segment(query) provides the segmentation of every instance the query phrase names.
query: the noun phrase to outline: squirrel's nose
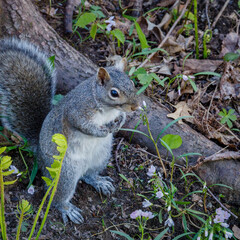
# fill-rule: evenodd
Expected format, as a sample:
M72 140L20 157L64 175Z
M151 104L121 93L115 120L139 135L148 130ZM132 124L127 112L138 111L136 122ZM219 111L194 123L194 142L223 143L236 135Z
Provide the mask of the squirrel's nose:
M139 104L138 102L135 103L131 105L131 110L134 111L138 109L140 105Z

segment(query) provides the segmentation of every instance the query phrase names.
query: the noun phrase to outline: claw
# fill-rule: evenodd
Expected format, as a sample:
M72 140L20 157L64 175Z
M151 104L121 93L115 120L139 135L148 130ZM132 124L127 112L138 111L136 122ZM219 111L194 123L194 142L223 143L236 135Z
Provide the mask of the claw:
M84 220L84 219L81 214L81 210L72 204L71 203L67 203L63 205L60 205L62 206L57 208L61 211L64 224L65 225L67 224L68 220L68 218L73 222L76 224L79 224L83 222Z

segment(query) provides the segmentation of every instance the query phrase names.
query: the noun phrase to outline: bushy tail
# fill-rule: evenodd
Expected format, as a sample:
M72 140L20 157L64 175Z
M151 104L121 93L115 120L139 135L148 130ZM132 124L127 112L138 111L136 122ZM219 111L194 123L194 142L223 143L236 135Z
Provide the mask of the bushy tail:
M27 42L16 39L6 39L0 41L0 85L1 107L1 116L3 125L10 130L13 131L26 138L34 145L38 145L39 135L43 121L51 109L51 105L52 98L55 92L56 77L55 70L46 56L38 50L38 48Z

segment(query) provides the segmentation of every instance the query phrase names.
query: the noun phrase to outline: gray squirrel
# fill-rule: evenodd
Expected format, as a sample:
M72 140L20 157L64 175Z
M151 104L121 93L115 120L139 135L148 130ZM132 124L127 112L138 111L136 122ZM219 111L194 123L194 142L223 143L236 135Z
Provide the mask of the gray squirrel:
M64 223L70 220L78 224L84 221L80 209L70 203L78 181L82 180L91 185L99 192L109 195L115 191L111 178L98 175L106 166L111 155L113 133L119 130L125 122L126 112L133 111L138 108L139 102L134 85L123 71L123 63L119 63L114 67L99 68L96 74L81 83L64 97L56 106L52 106L52 100L55 93L56 73L48 58L35 46L27 42L13 38L0 40L0 89L2 122L5 127L28 140L37 153L38 163L45 177L47 173L46 167L51 165L53 161L53 155L57 154L56 145L50 140L55 133L62 133L67 139L68 145L57 190L54 199L54 205L62 214Z

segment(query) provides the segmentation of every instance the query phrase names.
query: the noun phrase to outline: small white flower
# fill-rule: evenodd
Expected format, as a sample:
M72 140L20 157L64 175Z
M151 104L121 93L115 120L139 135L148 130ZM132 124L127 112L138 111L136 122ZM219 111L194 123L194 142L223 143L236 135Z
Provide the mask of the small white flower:
M113 22L114 16L112 16L107 20L104 22L109 24L107 26L107 28L106 26L107 31L111 31L112 26L116 26L116 24L114 20Z
M143 203L142 201L143 208L146 208L152 205L152 204L149 200L145 199L144 199Z
M143 107L146 108L147 106L145 101L143 101Z
M14 165L10 165L9 169L10 171L14 170L13 174L18 174L19 172L19 171Z
M229 227L229 224L225 223L220 223L221 226L227 228Z
M144 212L143 211L141 215L146 218L150 219L154 218L154 216L152 212L148 211Z
M142 210L137 210L133 212L132 212L130 216L132 219L136 219L137 217L141 217L142 214Z
M205 233L205 237L209 236L208 235L208 230L206 228Z
M143 111L144 109L140 106L139 105L138 109Z
M179 97L181 94L181 90L182 89L178 88L178 93Z
M213 240L213 231L212 231L209 236L208 240Z
M225 234L225 238L227 239L232 238L233 234L230 232L226 231Z
M35 186L31 185L28 190L28 193L32 195L34 194L35 190L34 191L34 187Z
M170 215L166 221L165 220L164 226L168 225L167 226L169 227L174 226L174 223Z
M188 76L186 75L182 75L182 79L185 81L189 80L188 79Z
M163 197L165 195L161 192L163 191L160 191L156 192L156 197L159 199Z
M154 175L156 171L156 169L152 164L148 170L147 175L150 177L154 176Z
M197 240L201 240L201 236L199 236L198 235Z
M171 205L169 205L167 209L168 213L171 209Z

